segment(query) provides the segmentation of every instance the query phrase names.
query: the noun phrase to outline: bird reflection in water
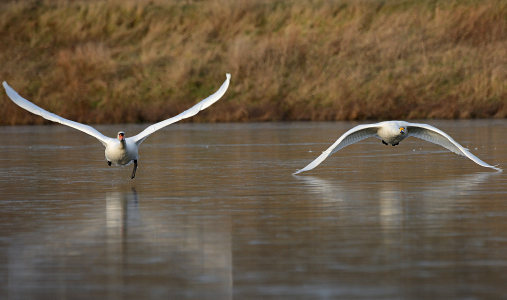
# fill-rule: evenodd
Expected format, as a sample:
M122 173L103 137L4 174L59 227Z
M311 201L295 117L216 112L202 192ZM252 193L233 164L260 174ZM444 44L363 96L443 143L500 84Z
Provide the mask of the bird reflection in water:
M376 209L382 231L390 232L394 229L401 227L408 217L415 214L423 218L428 218L434 214L446 215L450 218L456 211L456 200L474 193L480 193L480 186L486 183L491 177L500 175L502 172L481 172L457 176L444 180L428 180L424 178L412 180L406 182L402 179L398 180L385 180L377 182L368 182L360 183L356 181L350 182L337 179L330 180L311 176L293 176L298 180L304 183L312 194L321 195L312 201L319 199L322 203L333 203L338 206L337 212L355 210L354 216L364 216L372 213ZM437 219L445 222L444 217Z
M162 296L177 295L186 286L182 282L188 285L193 285L195 293L218 295L216 299L232 299L232 241L231 236L232 224L229 216L216 216L208 218L199 214L194 215L195 210L162 209L171 201L146 201L140 208L137 190L133 189L129 192L116 191L106 194L106 244L104 261L108 266L107 285L112 286L124 286L130 279L143 274L143 278L163 282L164 287L160 291ZM139 210L143 209L143 219Z
M138 196L134 187L130 192L121 192L117 191L106 194L106 230L105 261L108 265L109 271L106 277L106 281L108 285L124 285L125 274L128 269L130 257L129 246L129 239L133 239L135 235L129 233L129 229L134 228L141 224L141 218L139 213ZM135 256L136 248L132 249L133 256ZM113 263L119 259L119 263Z
M138 195L136 189L132 188L128 193L116 191L106 195L106 225L108 229L108 235L120 232L125 235L129 225L139 225L141 220L139 212L138 201Z

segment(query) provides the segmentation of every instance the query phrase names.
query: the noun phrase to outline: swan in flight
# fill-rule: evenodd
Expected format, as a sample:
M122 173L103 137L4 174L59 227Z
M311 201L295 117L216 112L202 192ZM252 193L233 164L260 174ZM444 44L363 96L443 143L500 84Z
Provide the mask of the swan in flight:
M123 131L118 132L117 138L112 138L105 136L94 128L90 126L66 119L45 110L27 100L22 97L4 81L3 86L8 96L14 103L23 108L48 120L66 125L88 134L98 139L105 147L105 155L108 165L128 165L133 162L134 165L131 177L133 179L136 173L139 158L138 149L141 143L150 135L156 131L181 120L195 115L200 111L205 109L220 99L225 93L229 85L231 75L227 72L226 79L219 89L214 93L185 111L173 117L154 124L148 127L138 134L131 137L126 137Z
M481 166L491 168L499 171L503 171L499 168L488 164L483 161L471 153L447 134L439 129L427 124L415 123L411 123L403 121L385 121L380 123L359 125L352 128L345 133L333 144L312 162L302 169L299 170L293 174L298 174L312 169L316 167L330 155L345 147L370 137L375 137L382 140L382 144L396 146L407 137L412 136L441 146L459 155L465 156Z

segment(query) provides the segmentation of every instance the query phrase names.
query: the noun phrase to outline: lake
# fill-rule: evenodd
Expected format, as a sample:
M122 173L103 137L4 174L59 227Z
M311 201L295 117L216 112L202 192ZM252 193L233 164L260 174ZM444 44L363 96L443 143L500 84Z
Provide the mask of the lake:
M308 164L347 130L360 123L346 122L211 124L175 124L149 137L141 146L138 172L134 180L128 179L133 167L107 167L103 146L92 137L62 125L1 127L0 212L0 299L8 299L395 299L504 298L507 292L507 172L498 173L432 144L411 137L395 147L385 146L378 139L368 139L339 151L313 170L297 176L291 174ZM507 120L432 121L424 121L445 131L485 162L507 169ZM141 131L146 125L102 125L95 128L112 137L121 129L131 136Z

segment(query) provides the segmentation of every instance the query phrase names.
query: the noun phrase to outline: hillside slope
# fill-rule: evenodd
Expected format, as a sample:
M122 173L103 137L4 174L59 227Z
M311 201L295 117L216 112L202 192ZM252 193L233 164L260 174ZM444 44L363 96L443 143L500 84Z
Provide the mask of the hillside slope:
M91 123L154 122L183 111L218 88L228 72L232 73L231 87L223 99L191 121L340 120L438 118L507 118L507 1L494 0L476 1L332 1L228 0L206 1L62 1L25 1L0 3L0 80L5 80L22 95L49 110L76 121ZM11 103L2 91L0 117L0 124L31 124L44 122Z

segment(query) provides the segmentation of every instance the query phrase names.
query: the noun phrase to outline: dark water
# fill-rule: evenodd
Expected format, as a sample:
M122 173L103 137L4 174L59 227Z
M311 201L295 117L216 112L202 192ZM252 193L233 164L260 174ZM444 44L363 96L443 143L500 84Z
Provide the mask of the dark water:
M370 139L341 150L313 171L295 177L291 173L307 164L355 123L269 123L265 124L176 124L148 138L141 147L137 179L128 180L132 167L116 168L106 166L101 144L85 134L62 126L1 127L0 212L0 299L7 299L331 299L444 299L455 298L464 299L503 298L507 293L507 173L497 173L426 142L410 139L395 147L381 145L380 140ZM507 168L507 120L480 121L434 121L428 122L444 130L486 162ZM144 126L98 126L106 134L112 136L121 128L132 136Z

